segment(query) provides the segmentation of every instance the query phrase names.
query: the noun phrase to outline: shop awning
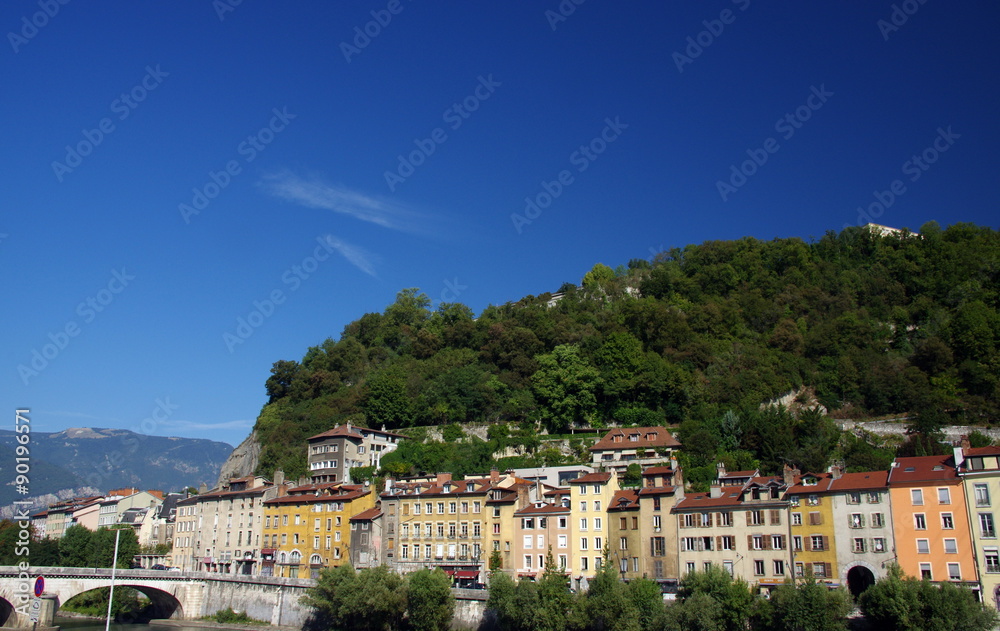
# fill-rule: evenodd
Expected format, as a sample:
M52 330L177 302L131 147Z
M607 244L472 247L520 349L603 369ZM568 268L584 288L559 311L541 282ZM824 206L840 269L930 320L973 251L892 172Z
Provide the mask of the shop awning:
M479 571L456 571L456 578L461 579L474 579L479 577Z
M446 574L450 576L454 576L456 572L455 570L450 570L447 569L443 570Z

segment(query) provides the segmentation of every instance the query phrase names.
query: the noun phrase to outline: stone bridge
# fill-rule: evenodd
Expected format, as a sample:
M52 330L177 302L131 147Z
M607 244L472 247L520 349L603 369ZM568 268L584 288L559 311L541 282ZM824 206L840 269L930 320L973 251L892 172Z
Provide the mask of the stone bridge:
M298 601L315 582L311 580L195 572L180 572L131 569L116 570L115 587L132 587L147 596L152 604L154 618L196 619L228 607L257 619L270 621L272 625L285 625L301 628L311 612ZM32 567L29 572L23 573L13 566L0 566L0 628L32 627L24 607L33 595L32 590L36 576L45 577L45 588L39 626L51 626L53 616L60 606L74 596L95 589L110 586L111 569Z

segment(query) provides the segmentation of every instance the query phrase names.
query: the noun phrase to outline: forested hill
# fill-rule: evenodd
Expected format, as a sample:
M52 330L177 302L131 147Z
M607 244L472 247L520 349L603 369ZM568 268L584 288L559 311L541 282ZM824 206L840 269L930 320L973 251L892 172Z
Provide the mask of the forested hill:
M537 422L554 433L584 423L684 424L689 436L761 455L755 442L781 441L747 425L762 402L807 385L835 418L917 413L928 427L947 422L982 423L1000 420L1000 297L1000 232L964 223L943 229L931 222L912 234L881 236L864 228L848 228L810 243L799 239L712 241L662 252L655 260L635 259L614 269L598 263L577 283L566 283L556 295L548 293L485 309L478 317L463 304L444 304L431 312L427 296L407 288L381 313L368 313L346 326L340 336L308 349L301 361L276 361L265 386L270 399L255 425L264 449L257 471L269 473L279 465L292 475L304 472L305 439L342 421L387 428L471 422L506 423ZM794 457L777 452L764 467Z

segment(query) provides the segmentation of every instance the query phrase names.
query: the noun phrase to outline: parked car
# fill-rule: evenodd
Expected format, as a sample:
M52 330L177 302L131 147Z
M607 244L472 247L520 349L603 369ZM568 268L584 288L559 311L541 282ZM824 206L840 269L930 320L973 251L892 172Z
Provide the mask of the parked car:
M152 570L164 570L164 571L168 569L165 565L161 564L156 564L151 567Z
M180 572L182 571L180 567L172 566L173 567L168 567L167 570L173 572Z

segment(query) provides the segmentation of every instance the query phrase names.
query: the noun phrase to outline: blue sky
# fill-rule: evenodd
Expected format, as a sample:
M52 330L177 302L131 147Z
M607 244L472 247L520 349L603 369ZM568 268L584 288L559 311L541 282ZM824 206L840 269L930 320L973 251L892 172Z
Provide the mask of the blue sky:
M3 144L0 150L0 260L4 297L0 401L13 426L15 407L31 408L35 432L93 425L240 443L265 402L264 383L274 360L296 358L364 313L383 309L401 288L418 287L436 301L462 301L475 310L575 283L597 261L613 266L668 248L711 239L813 237L859 222L858 207L871 208L879 223L915 229L928 220L996 225L998 6L984 2L787 3L779 8L754 0L690 3L581 1L508 3L366 2L256 2L100 3L14 0L0 4Z

